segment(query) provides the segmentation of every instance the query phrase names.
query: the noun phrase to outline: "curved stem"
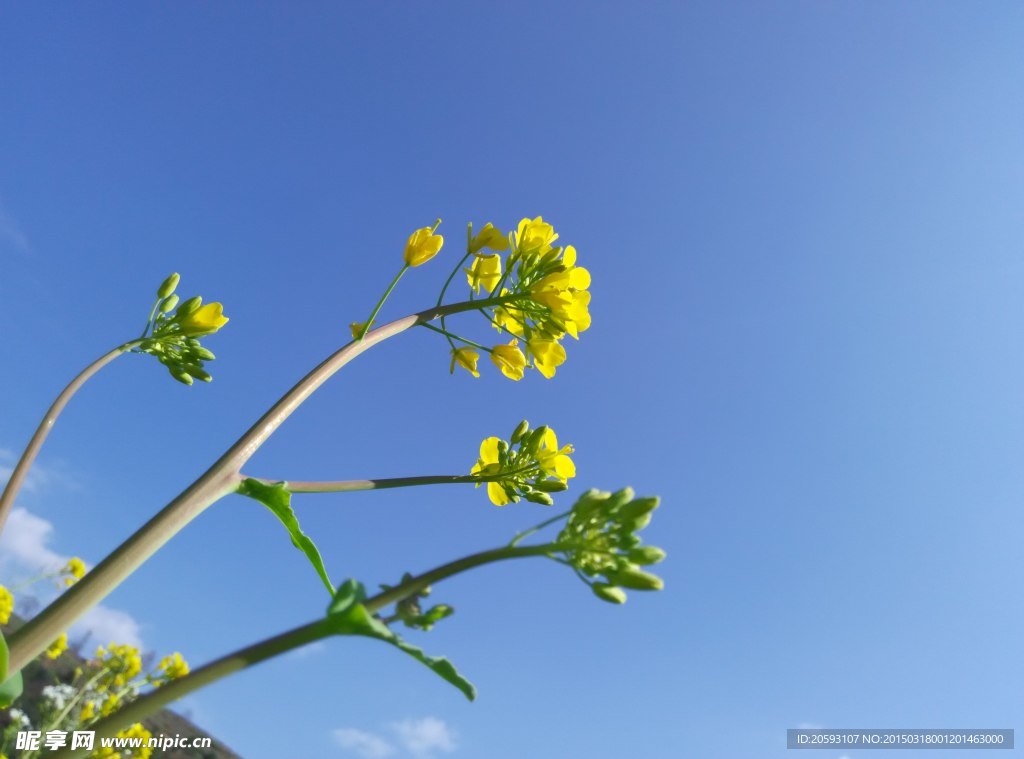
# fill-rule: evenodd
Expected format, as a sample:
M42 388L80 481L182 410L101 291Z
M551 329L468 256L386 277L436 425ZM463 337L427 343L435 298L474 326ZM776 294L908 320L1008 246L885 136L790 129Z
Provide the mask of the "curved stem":
M11 474L0 498L0 530L1 532L17 495L38 453L57 419L74 394L97 372L125 352L139 344L142 340L135 340L124 344L108 352L90 364L71 381L57 397L44 416Z
M293 493L320 493L353 492L423 485L446 484L475 484L494 481L500 477L483 477L472 475L436 475L430 476L388 478L361 480L316 481L301 481L285 480L288 490ZM251 478L243 474L241 479L254 479L264 484L272 485L283 481L263 478Z
M332 635L335 631L330 619L322 618L230 653L173 681L154 690L120 709L114 714L91 725L97 740L112 737L120 730L127 726L143 720L174 701L218 680L276 656ZM503 547L474 554L438 567L364 601L363 605L372 614L393 603L408 597L428 586L470 569L489 563L510 559L543 556L564 550L566 545L552 543L525 547ZM54 759L88 756L88 750L73 750L68 749L53 754Z
M99 602L174 535L209 506L238 487L241 468L282 423L314 392L346 364L374 345L417 325L444 315L473 310L486 301L468 301L419 312L391 322L365 334L362 340L348 343L317 366L287 392L198 479L77 583L39 614L10 636L8 672L18 671L34 658L83 614ZM495 304L506 302L507 297L490 299Z

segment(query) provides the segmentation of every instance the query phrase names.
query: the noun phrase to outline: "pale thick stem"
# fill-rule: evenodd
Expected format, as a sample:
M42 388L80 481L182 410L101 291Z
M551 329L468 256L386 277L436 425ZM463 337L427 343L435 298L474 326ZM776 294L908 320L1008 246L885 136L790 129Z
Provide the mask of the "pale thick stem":
M491 477L484 477L472 475L443 475L353 480L319 481L306 481L286 480L288 490L293 493L331 493L354 492L425 485L448 484L479 484L498 480L507 475L502 474ZM283 481L270 479L249 477L242 475L241 479L253 479L264 484L272 485Z
M143 720L171 703L216 681L274 657L334 634L333 628L329 619L319 619L233 652L191 672L186 676L159 687L90 727L95 733L96 740L115 736L118 731ZM404 582L365 601L364 606L372 613L423 590L427 586L482 565L509 559L545 556L567 549L566 545L553 543L526 547L504 547L474 554L441 566ZM88 756L89 750L65 750L54 754L54 759L67 759Z
M389 323L367 333L362 341L348 343L311 371L290 390L215 463L202 476L64 594L9 638L9 672L15 672L41 653L47 646L86 612L104 598L159 548L210 505L238 487L241 468L278 427L319 387L350 361L374 345L421 323L449 314L475 309L482 301L468 301L420 312ZM506 302L507 298L495 298L494 303Z
M0 499L0 530L1 532L20 489L38 453L57 419L74 394L97 372L140 341L133 341L120 346L102 356L87 367L72 380L57 397L41 421L9 478Z

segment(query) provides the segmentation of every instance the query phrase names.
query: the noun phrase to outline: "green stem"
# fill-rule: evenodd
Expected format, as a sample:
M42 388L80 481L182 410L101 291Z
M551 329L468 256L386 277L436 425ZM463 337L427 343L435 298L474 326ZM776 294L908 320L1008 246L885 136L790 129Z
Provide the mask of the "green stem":
M253 477L243 474L238 475L239 480L252 479L267 485L273 485L280 482L286 483L287 489L293 493L322 493L355 492L425 485L448 484L479 484L506 479L536 468L532 465L513 470L502 471L490 476L472 475L442 475L387 478L359 480L313 481L284 480Z
M410 267L409 263L405 263L387 288L374 308L369 318L363 327L362 332L359 338L360 342L364 340L375 319L385 302L404 274Z
M316 620L233 652L191 672L187 675L155 689L90 727L95 733L96 741L115 736L118 731L129 725L140 722L169 704L209 684L259 663L334 634L334 627L328 618ZM363 605L372 614L447 578L485 564L511 559L543 556L564 551L567 545L551 543L524 547L503 547L474 554L438 567L404 582L365 601ZM74 750L66 749L53 754L54 759L68 759L87 756L89 750Z
M11 474L0 498L0 530L1 532L17 495L31 467L50 431L65 407L77 391L98 371L121 355L142 342L140 338L123 344L105 354L90 364L75 377L57 397L44 416Z
M510 541L509 546L514 547L525 538L538 532L549 525L566 518L572 513L572 508L570 510L544 521L525 531L518 534Z
M488 301L467 301L418 312L384 325L345 345L308 373L276 403L226 452L198 479L59 598L8 638L9 654L8 673L16 672L37 656L55 639L87 611L98 603L172 537L214 502L237 489L241 468L285 420L314 392L346 364L376 344L418 325L445 315L473 310L482 304L507 302L507 298L495 298Z
M467 249L467 253L463 257L456 265L445 282L440 292L437 305L440 306L447 290L456 275L466 260L470 257L471 253ZM457 348L452 341L451 337L445 333L453 351ZM446 329L445 318L442 316L440 321L442 329ZM471 239L472 229L471 224L468 228L468 233L469 239Z
M447 330L439 328L429 324L423 324L419 326L425 327L431 330L445 335L452 346L453 350L456 350L452 339L458 340L469 345L480 349L490 354L493 350L475 342L449 332Z

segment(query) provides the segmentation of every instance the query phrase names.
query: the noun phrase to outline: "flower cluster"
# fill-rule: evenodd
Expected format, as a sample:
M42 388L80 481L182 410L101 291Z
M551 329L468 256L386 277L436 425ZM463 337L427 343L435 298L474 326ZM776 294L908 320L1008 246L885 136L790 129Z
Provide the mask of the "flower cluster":
M71 557L61 570L60 574L63 578L64 586L72 586L86 574L86 568L84 563L79 557Z
M133 740L139 743L141 747L128 749L122 748L116 749L109 747L103 747L93 752L91 756L100 759L149 759L154 751L147 745L153 734L140 723L136 723L120 731L116 735L117 739Z
M15 601L13 594L4 586L0 584L0 625L7 624L14 609Z
M505 376L514 380L523 379L526 369L533 368L546 378L552 378L567 356L561 341L567 333L575 338L590 326L590 273L584 268L576 266L576 249L572 246L554 246L559 236L551 225L539 217L521 220L516 230L507 236L488 222L476 236L470 231L466 257L473 261L464 271L473 297L484 296L480 309L495 329L511 337L510 341L490 348L459 338L470 345L489 352L492 361ZM480 354L471 347L457 347L452 343L452 372L457 364L478 377L477 363Z
M650 523L653 511L659 506L659 498L635 498L632 489L626 488L614 493L591 490L583 494L574 506L565 526L558 537L558 544L565 546L565 558L582 574L591 578L603 576L603 581L588 582L594 593L603 600L615 603L624 603L626 599L625 589L646 591L663 589L661 578L644 570L642 566L655 564L665 559L665 552L657 547L643 545L640 537L636 534Z
M199 338L215 333L229 321L223 314L223 305L218 302L203 304L201 296L196 296L179 303L179 297L175 293L180 277L176 273L169 276L158 289L156 301L139 345L132 351L153 355L166 366L172 377L186 385L191 385L196 379L206 382L212 381L212 376L204 369L204 362L215 359L215 355L201 345Z
M572 445L559 446L556 434L550 427L544 426L531 430L525 419L515 428L509 442L494 436L487 438L481 443L479 458L470 473L479 479L478 486L486 481L488 496L493 504L501 506L524 499L531 502L546 505L554 503L550 493L562 491L567 488L567 480L576 474L575 466L569 455L574 450Z
M85 729L103 717L109 716L134 699L146 688L156 688L188 674L188 664L178 652L162 658L157 665L146 672L143 655L136 646L112 643L96 650L94 658L74 672L70 682L57 683L43 688L33 714L38 726L32 727L33 720L23 711L11 710L11 723L3 733L0 757L17 730L70 731ZM144 745L136 750L101 748L91 755L111 759L148 759L153 751ZM146 742L151 735L139 724L135 724L118 733L121 738L142 737ZM67 636L63 634L45 654L48 658L55 658L67 648ZM21 755L26 758L47 755L45 750Z

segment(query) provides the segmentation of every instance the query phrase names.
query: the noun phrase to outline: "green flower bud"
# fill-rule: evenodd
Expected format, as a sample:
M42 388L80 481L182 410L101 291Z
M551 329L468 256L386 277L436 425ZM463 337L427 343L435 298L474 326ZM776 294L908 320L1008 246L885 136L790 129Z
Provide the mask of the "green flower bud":
M554 501L547 493L531 490L523 493L523 494L527 501L543 505L553 505Z
M636 535L631 531L623 531L618 534L616 544L619 548L627 551L636 547L642 542L640 537Z
M637 498L621 507L618 513L619 520L624 522L633 518L648 515L659 506L660 500L658 497L646 497L644 498Z
M609 514L616 512L621 507L629 503L633 500L635 494L631 487L627 487L613 493L607 501L603 505L603 510Z
M180 276L177 273L173 273L167 277L159 287L157 294L160 299L165 298L172 294L176 288L180 280Z
M188 374L195 378L208 383L212 381L212 376L201 368L193 365L185 365L183 368Z
M531 432L523 441L521 448L531 455L536 455L545 434L548 428L546 425L542 425Z
M605 492L594 489L590 489L581 495L579 499L573 508L574 515L583 518L596 511L610 498L610 493Z
M191 348L191 354L200 360L207 361L215 360L215 354L201 346L196 346Z
M636 565L628 563L617 569L605 572L605 576L613 584L626 588L644 591L655 591L663 589L664 585L662 578L645 571Z
M624 533L633 533L641 530L648 526L651 521L652 517L651 513L646 513L641 516L630 519L623 520L619 514L615 517Z
M568 487L567 483L560 480L549 479L535 481L534 486L537 490L548 493L559 492L565 491Z
M515 429L511 437L511 442L514 444L519 442L529 431L529 423L524 418Z
M627 599L627 595L621 588L604 583L593 583L591 588L595 595L602 600L610 603L619 604L625 603Z
M629 551L628 556L629 560L638 565L650 565L659 563L666 558L666 552L658 547L652 546L640 546Z
M179 301L179 297L172 294L163 301L160 306L160 313L167 313L173 310L177 305Z
M507 442L503 440L499 440L497 444L497 448L499 457L503 457L507 456L509 446Z
M193 384L193 377L186 372L174 366L168 366L169 370L171 374L175 379L184 384L190 386Z
M178 308L176 312L176 318L182 318L198 310L202 304L202 300L201 296L195 296L183 302Z
M562 254L563 248L561 247L556 247L549 251L541 257L539 264L542 267L553 262Z

